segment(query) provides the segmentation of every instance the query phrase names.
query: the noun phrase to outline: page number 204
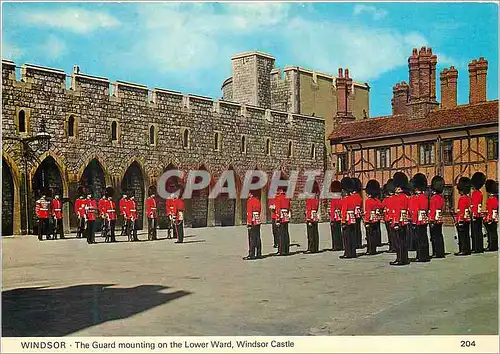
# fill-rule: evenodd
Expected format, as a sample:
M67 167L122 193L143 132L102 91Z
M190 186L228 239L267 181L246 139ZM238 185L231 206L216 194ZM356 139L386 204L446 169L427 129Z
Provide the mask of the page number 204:
M461 343L461 347L475 347L475 341L468 341L462 340Z

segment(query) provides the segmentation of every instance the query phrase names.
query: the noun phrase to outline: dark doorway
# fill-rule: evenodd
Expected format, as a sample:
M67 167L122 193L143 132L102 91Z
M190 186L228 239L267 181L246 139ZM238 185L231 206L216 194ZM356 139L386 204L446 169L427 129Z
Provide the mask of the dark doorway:
M14 187L13 178L11 170L9 166L3 158L2 161L2 235L4 236L13 234L13 227L14 205Z
M140 167L137 162L133 162L129 167L126 172L124 176L123 180L121 184L121 188L122 192L127 192L128 195L133 195L135 199L138 220L137 223L137 228L142 230L143 226L144 193L144 181L142 172Z

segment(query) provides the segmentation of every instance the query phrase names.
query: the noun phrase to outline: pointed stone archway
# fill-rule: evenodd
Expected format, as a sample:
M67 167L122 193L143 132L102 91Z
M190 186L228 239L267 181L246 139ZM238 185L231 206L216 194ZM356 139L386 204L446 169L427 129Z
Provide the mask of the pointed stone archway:
M15 192L14 185L13 174L10 167L3 157L2 159L2 236L13 235L14 231L14 200Z
M138 219L137 224L138 229L142 230L144 226L145 219L144 218L145 194L145 188L144 175L142 169L138 163L135 160L128 168L125 173L122 180L121 185L121 191L126 192L129 196L131 192L135 199Z
M215 226L235 226L239 222L237 212L239 199L238 195L241 189L240 184L240 179L232 166L230 166L226 171L232 172L235 180L236 190L237 195L235 199L230 197L229 193L220 193L214 201L214 220ZM228 188L228 182L226 181L222 188Z
M192 228L201 227L214 226L209 224L209 220L213 220L213 210L209 210L209 197L209 187L204 188L206 189L200 190L194 190L192 194L192 198L184 200L186 211L187 222L186 223L188 226L190 222ZM202 178L198 177L195 179L195 183L200 183ZM202 170L208 171L203 165L197 169Z

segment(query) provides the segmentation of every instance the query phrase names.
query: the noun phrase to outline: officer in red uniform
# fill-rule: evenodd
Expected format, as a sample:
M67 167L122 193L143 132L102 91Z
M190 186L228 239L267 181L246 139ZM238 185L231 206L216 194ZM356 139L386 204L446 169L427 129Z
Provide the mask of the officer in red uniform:
M384 189L380 188L375 199L378 202L377 205L376 213L377 217L377 221L375 224L375 242L377 247L381 247L382 245L381 226L381 222L383 219L383 214L384 208L382 203L383 197L383 190Z
M279 238L277 223L278 216L276 210L275 198L270 198L268 201L270 213L271 213L272 226L273 242L273 248L278 248Z
M305 253L315 253L319 252L319 232L318 228L319 216L319 201L317 192L314 192L312 196L306 200L306 215L307 231L308 245L308 249Z
M415 190L413 216L412 214L413 222L416 226L417 244L417 262L430 262L429 248L429 244L427 232L428 218L429 212L428 210L429 200L425 192L427 189L427 179L425 175L421 173L417 173L413 178L413 182Z
M51 239L50 238L50 232L49 228L50 228L49 222L50 208L50 202L46 199L47 193L46 189L41 192L41 197L36 201L35 210L38 221L38 238L41 242L43 239L43 235L45 235L47 240Z
M106 237L106 242L116 242L115 233L116 222L117 218L115 201L114 203L113 198L115 192L112 187L107 187L105 193L107 200L105 205L107 217L109 225L109 236Z
M488 179L485 184L486 191L488 194L488 198L486 206L485 225L487 232L488 246L487 251L492 252L498 251L498 234L497 230L498 222L498 210L499 206L498 197L498 182Z
M384 191L385 197L382 203L383 211L383 217L388 239L389 247L388 253L396 253L396 233L393 227L393 217L392 200L394 196L395 188L394 182L391 177L384 186Z
M407 190L405 191L408 197L408 218L409 224L407 230L408 230L407 241L407 246L409 251L413 251L417 250L418 239L417 226L416 220L418 211L417 204L417 197L415 189L415 182L413 178L411 178Z
M137 224L136 226L137 218L137 212L136 207L135 196L131 193L129 193L127 202L125 208L126 208L127 228L127 233L129 241L138 241L137 230Z
M288 225L291 218L290 204L290 200L286 196L285 192L281 187L275 199L278 217L277 221L279 238L278 251L278 255L289 255L290 239Z
M119 201L119 212L122 219L121 232L120 236L128 235L127 232L127 227L128 223L127 214L125 209L128 204L128 197L126 192L124 192L121 199Z
M82 238L84 234L86 228L85 207L86 196L84 187L80 186L79 186L77 191L78 197L79 198L75 200L74 207L74 211L77 216L78 220L78 227L76 237L78 238Z
M408 196L402 192L408 187L408 178L403 172L396 172L393 177L395 188L395 194L391 199L389 207L392 209L392 221L396 236L395 236L397 256L395 261L389 263L392 265L405 265L409 264L407 241L408 227Z
M442 220L442 212L444 205L444 199L442 195L445 183L444 179L440 176L435 176L431 181L431 187L432 195L430 200L429 217L429 222L430 234L432 249L432 256L436 258L445 258L445 248L442 230L443 221Z
M95 244L95 222L97 218L98 208L97 203L92 197L91 191L87 191L87 199L85 200L85 204L84 208L85 212L85 216L87 223L87 244Z
M105 193L102 193L102 195L97 204L98 206L98 213L100 221L101 237L108 238L109 226L109 222L107 219L107 207L106 209L107 199Z
M345 195L341 203L341 212L342 234L344 246L344 254L339 257L341 258L356 258L356 243L357 239L356 232L356 220L355 216L356 202L353 196L355 185L353 179L345 176L341 181L341 187L344 194Z
M258 259L262 258L260 229L261 221L260 212L261 214L261 204L259 200L252 195L250 192L247 201L247 225L248 231L249 249L248 256L243 258L245 260L249 260Z
M482 204L483 200L483 195L480 190L483 186L487 177L481 172L477 172L472 175L471 181L472 186L471 203L471 212L472 216L471 225L472 249L472 253L483 253L484 251L483 234L482 230L483 220Z
M458 256L471 255L471 243L469 231L470 231L470 225L471 215L470 211L471 205L471 199L469 196L471 188L471 180L467 177L461 177L458 182L457 189L461 195L458 201L456 216L456 225L458 236L459 252L454 254Z
M355 204L355 214L356 224L355 228L356 242L356 248L362 248L362 238L361 223L363 216L362 208L363 202L361 195L362 191L362 186L361 181L357 178L352 178L354 185L354 191L352 194L352 198Z
M332 241L332 251L338 251L343 250L342 234L341 221L341 203L342 199L341 190L341 182L337 180L332 182L332 186L331 188L333 195L333 197L330 202L330 225Z
M380 203L377 197L380 190L380 183L376 180L373 179L368 181L365 190L367 194L367 199L365 200L364 213L364 224L366 228L367 242L367 250L366 254L371 255L375 255L377 252L377 236L376 223L378 222L378 218L377 211L380 207Z
M184 233L184 215L185 207L184 202L181 198L177 197L175 197L175 209L176 213L174 216L174 228L175 238L178 240L174 242L176 243L183 243Z
M149 196L146 201L146 213L148 220L148 240L157 240L157 235L156 231L157 227L157 205L156 201L155 196L156 187L151 185L148 191Z
M172 237L172 229L174 228L175 224L175 215L177 214L176 207L176 198L175 200L173 196L171 198L167 199L165 203L166 207L165 208L167 220L167 239L171 239ZM177 234L174 230L175 237L177 237Z
M63 222L62 202L60 199L60 195L56 191L54 198L51 203L51 210L53 221L54 228L53 226L54 231L53 233L54 239L57 239L57 234L59 233L61 239L64 239Z

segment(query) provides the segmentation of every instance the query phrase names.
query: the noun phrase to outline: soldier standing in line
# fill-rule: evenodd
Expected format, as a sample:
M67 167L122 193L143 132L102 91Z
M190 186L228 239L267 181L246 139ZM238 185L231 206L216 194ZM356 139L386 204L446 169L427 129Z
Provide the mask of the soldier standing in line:
M409 264L408 250L407 245L408 212L408 196L402 192L408 185L408 178L403 172L396 172L393 177L395 188L395 194L391 200L390 206L393 210L393 225L396 235L396 244L397 256L396 260L389 263L392 265L405 265Z
M176 199L173 197L171 197L166 200L165 204L166 208L165 208L167 220L167 239L171 239L172 237L172 231L175 227L176 204ZM174 229L174 235L176 239L177 237L177 233Z
M54 231L53 233L54 239L57 239L57 234L59 233L61 239L64 239L63 221L62 202L60 199L60 195L56 192L54 198L51 203L51 210L54 223Z
M330 225L332 241L332 251L338 251L343 250L343 246L341 230L341 203L342 199L341 190L341 186L340 181L337 180L332 182L332 189L333 197L330 202Z
M131 193L129 193L129 197L126 206L126 211L128 231L129 240L132 241L138 241L137 228L137 212L136 207L135 196Z
M102 193L102 195L98 202L98 213L100 217L100 224L101 236L105 238L107 237L108 229L109 224L107 218L106 220L107 213L106 209L107 199L105 193Z
M146 201L146 212L148 219L148 240L157 240L156 228L157 230L157 206L155 196L156 187L151 185L148 191L149 196Z
M108 240L111 242L116 242L115 231L117 217L116 214L116 207L115 203L112 199L114 195L115 191L112 187L107 187L106 190L105 194L107 198L106 209L109 222L110 239Z
M471 225L472 249L472 253L484 253L484 248L482 226L483 225L482 214L483 214L482 209L483 194L480 190L483 186L487 177L481 172L477 172L472 175L471 181L472 188L471 201L471 212L472 216Z
M409 220L408 228L407 243L407 247L409 251L416 251L417 249L418 238L417 231L417 218L418 210L417 203L417 197L415 189L415 182L413 178L409 180L409 184L406 193L408 197L408 222Z
M174 216L175 238L178 240L174 242L177 243L183 243L184 233L184 213L185 207L184 203L182 199L178 197L175 197L175 209L176 213Z
M381 222L383 219L383 214L384 208L382 203L383 197L383 192L382 188L380 188L377 194L376 200L377 202L377 207L376 212L377 220L375 224L375 242L377 247L381 247L382 245L381 228Z
M290 239L288 225L291 217L290 204L290 200L286 196L284 191L281 187L278 191L278 194L275 200L277 209L278 217L278 226L279 238L278 251L279 255L289 255Z
M375 255L377 252L377 235L376 224L378 220L377 211L380 207L380 203L377 197L380 190L380 185L378 181L372 179L368 181L365 190L367 194L367 198L365 201L365 208L364 206L365 216L364 223L366 228L367 242L367 250L366 254L371 255Z
M46 198L46 192L45 190L41 192L41 198L36 201L35 212L36 210L36 215L38 219L38 238L41 242L43 239L43 235L47 236L46 237L46 241L50 239L49 230L50 225L49 224L49 208L50 204Z
M268 202L269 206L269 209L271 213L272 226L273 242L273 248L278 248L279 238L277 223L278 216L277 215L275 202L275 198L270 198Z
M312 197L306 200L306 218L307 228L308 248L305 253L315 253L319 252L319 232L318 228L319 216L318 211L319 205L319 201L318 196L316 191Z
M385 192L386 196L383 201L382 205L384 209L384 222L388 238L389 248L388 253L396 253L396 233L393 226L394 224L393 220L394 218L394 211L392 207L392 201L394 196L395 188L394 182L391 177L387 182L385 186Z
M490 179L485 182L486 191L488 194L488 198L486 208L485 225L487 232L488 247L487 250L489 252L494 252L498 251L498 233L497 229L498 223L498 210L499 206L498 197L498 182Z
M342 201L341 206L341 211L342 233L344 244L344 254L339 257L342 258L357 258L356 249L357 238L356 231L356 221L355 214L356 202L353 196L355 186L352 178L344 177L341 181L341 186L345 196Z
M443 178L440 176L434 176L431 182L431 187L432 195L430 200L429 217L429 222L430 234L432 249L432 257L439 258L445 258L445 248L442 230L442 212L444 204L444 199L442 195L445 183Z
M119 209L120 215L122 219L121 232L120 236L128 235L127 232L128 221L126 213L126 207L128 204L128 198L127 193L124 192L122 197L119 201Z
M458 236L459 252L454 254L457 256L471 255L470 227L470 214L471 200L469 196L470 191L471 187L471 180L466 177L461 177L458 182L457 189L461 195L458 201L456 216L456 225Z
M88 244L95 244L95 223L97 216L98 209L96 201L92 197L92 193L89 189L87 192L87 198L85 202L85 217L87 221L87 240Z
M248 233L249 249L248 256L243 258L245 260L249 260L258 259L262 258L260 229L261 223L260 213L261 209L261 204L259 200L252 195L250 192L247 201L247 223Z
M429 244L427 232L428 218L429 213L428 209L429 201L425 192L427 189L427 179L425 175L421 173L417 173L413 178L413 182L415 190L414 202L415 206L414 209L413 220L416 226L417 246L417 262L429 262L431 259L429 253Z
M80 186L79 186L77 191L79 198L75 200L74 209L75 214L77 215L78 221L78 227L76 237L78 238L82 238L84 234L86 228L85 207L85 191L84 187Z
M356 244L356 248L362 248L362 238L361 223L363 215L362 208L363 201L361 195L362 190L362 186L361 181L357 178L352 178L354 185L354 190L352 194L352 198L355 204L355 217L356 221L355 228Z

